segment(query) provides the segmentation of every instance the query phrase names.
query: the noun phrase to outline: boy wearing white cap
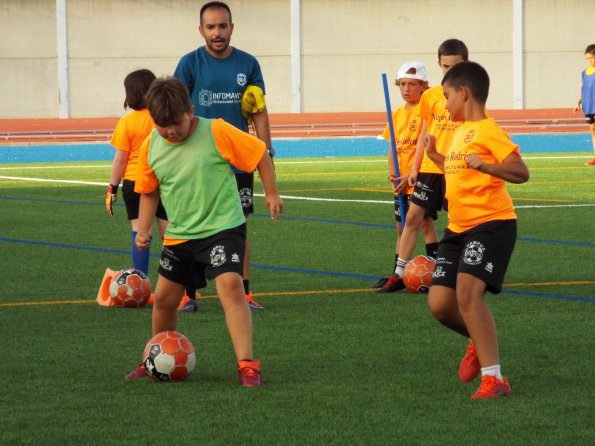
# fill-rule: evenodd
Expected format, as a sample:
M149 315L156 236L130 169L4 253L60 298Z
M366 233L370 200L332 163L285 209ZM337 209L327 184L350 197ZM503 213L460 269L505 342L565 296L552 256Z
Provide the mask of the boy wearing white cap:
M422 94L428 87L426 69L423 63L416 61L404 62L398 71L397 78L395 84L399 87L401 95L405 103L394 112L392 116L399 168L401 176L396 176L393 152L389 148L388 155L388 179L391 183L394 194L394 205L397 230L397 238L395 252L395 261L388 279L382 279L376 286L386 285L390 281L399 257L399 244L403 228L398 199L398 195L402 193L405 213L407 213L414 187L407 184L408 176L414 161L418 139L422 128L422 120L419 116L419 105ZM426 243L437 243L438 239L431 218L428 224L423 223L421 229ZM397 291L394 287L381 287L377 292L382 293ZM390 141L390 133L389 128L387 124L382 135L385 139ZM400 286L404 282L400 281Z
M441 84L427 90L421 98L419 106L419 117L422 122L422 127L416 150L415 160L406 180L409 185L414 187L404 229L399 245L399 256L395 271L383 286L384 292L393 292L405 288L402 279L404 269L407 263L411 259L417 243L418 233L424 225L432 224L438 217L438 211L447 209L447 205L444 195L445 189L444 174L425 153L425 138L427 133L435 137L438 151L444 154L449 147L452 136L461 123L451 121L450 116L445 106L446 102ZM451 67L460 62L468 60L468 49L463 41L456 39L448 39L440 45L438 52L438 63L444 75ZM437 243L426 244L426 255L435 258L438 245Z

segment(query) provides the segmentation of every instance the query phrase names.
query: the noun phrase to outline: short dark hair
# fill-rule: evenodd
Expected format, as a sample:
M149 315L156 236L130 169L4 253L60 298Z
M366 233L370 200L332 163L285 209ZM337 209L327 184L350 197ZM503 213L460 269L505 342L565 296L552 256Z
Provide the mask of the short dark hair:
M461 56L464 61L468 61L468 49L464 42L460 40L452 38L453 39L448 39L443 42L438 49L438 60L440 61L441 56Z
M465 61L454 65L445 75L442 81L442 86L446 83L458 90L462 86L468 88L476 101L482 104L486 103L488 98L490 81L487 71L480 65L474 62Z
M192 106L188 90L184 83L172 76L168 76L155 79L146 95L145 100L150 113L156 125L163 127L179 124L184 114L189 112Z
M199 20L200 18L200 23L202 26L203 20L203 13L208 9L214 9L219 8L224 9L228 12L229 16L230 23L232 23L232 16L231 11L229 7L226 3L219 1L212 1L207 3L205 3L202 7L201 6Z
M146 107L144 98L152 83L157 78L149 69L141 69L132 72L127 75L124 80L125 93L126 95L124 103L124 109L130 108L134 110L142 110Z
M588 54L595 55L595 44L591 44L587 46L585 50L585 54Z

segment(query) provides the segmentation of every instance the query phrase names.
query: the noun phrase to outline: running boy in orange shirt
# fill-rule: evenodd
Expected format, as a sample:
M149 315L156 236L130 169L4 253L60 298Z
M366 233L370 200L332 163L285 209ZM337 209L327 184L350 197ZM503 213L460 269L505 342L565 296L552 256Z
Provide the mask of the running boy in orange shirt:
M398 71L396 82L405 103L393 112L392 118L397 150L398 162L401 178L396 177L393 151L389 149L388 154L388 179L391 183L394 194L394 206L397 229L397 237L395 251L395 261L388 279L382 279L376 286L381 288L377 292L382 293L398 291L389 286L383 287L387 281L394 280L392 273L396 269L399 250L399 243L403 228L398 197L402 192L405 213L407 213L413 187L408 185L407 176L413 163L419 135L421 131L421 120L418 115L420 99L423 93L428 87L426 69L423 63L415 61L410 61L403 64ZM432 243L437 245L438 238L434 227L422 223L422 231L426 244ZM382 135L385 139L390 141L390 130L387 124ZM404 288L403 282L399 282Z
M283 202L278 193L272 161L263 142L220 119L213 120L196 116L186 86L177 78L169 77L155 80L144 99L157 127L143 144L135 190L141 194L139 225L136 243L140 250L148 249L151 221L160 198L167 210L169 222L165 235L152 315L152 334L176 329L179 303L184 292L184 284L194 284L198 289L206 286L207 279L215 281L217 292L224 311L238 366L237 372L242 386L262 386L259 360L253 359L252 340L252 316L246 299L242 278L246 221L237 193L237 186L230 164L249 172L257 168L264 188L266 205L272 219L278 220L283 208ZM135 378L146 375L142 365L126 377Z
M481 371L482 379L479 389L471 396L475 399L493 398L511 394L511 388L507 380L501 375L497 333L494 319L484 300L484 292L500 293L516 240L517 224L514 206L506 188L506 181L518 184L528 181L529 171L522 159L518 148L492 118L487 118L485 108L489 90L489 76L483 67L473 62L462 62L449 69L442 81L447 107L453 121L464 121L455 133L447 153L443 155L436 150L436 137L428 135L426 145L427 154L445 173L449 222L439 246L428 301L431 313L440 323L471 340L459 369L459 378L466 382L472 381Z
M407 263L411 259L417 243L419 231L423 229L424 234L435 231L433 221L438 218L438 212L447 207L444 201L444 173L425 155L425 137L427 133L436 137L438 149L441 153L445 153L450 143L451 138L459 123L452 121L445 107L446 102L441 85L428 88L421 97L419 107L419 115L422 120L422 127L417 144L414 162L406 180L410 186L415 186L406 216L406 224L400 239L398 257L394 274L390 276L388 280L379 292L392 292L404 289L402 278L404 269ZM447 73L452 66L468 59L468 50L464 42L456 39L448 39L441 44L438 50L438 63L443 73ZM426 247L426 254L434 258L436 254L437 243L428 243Z

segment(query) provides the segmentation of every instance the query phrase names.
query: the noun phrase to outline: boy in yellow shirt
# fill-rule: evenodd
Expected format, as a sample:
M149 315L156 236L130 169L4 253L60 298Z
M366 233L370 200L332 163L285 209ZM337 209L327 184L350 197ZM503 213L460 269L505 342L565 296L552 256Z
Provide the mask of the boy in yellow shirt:
M398 71L396 82L405 103L393 112L392 118L397 150L398 163L401 177L396 178L393 151L389 149L388 154L388 179L391 183L394 194L394 209L397 227L397 237L395 251L395 260L390 276L378 282L379 293L385 293L397 291L404 288L403 282L396 279L392 273L396 270L399 253L399 244L403 229L398 198L402 192L405 213L407 213L413 189L407 182L407 176L413 164L418 140L421 130L421 120L419 116L419 103L423 93L428 87L426 68L422 62L410 61L403 64ZM427 225L422 223L421 229L425 239L426 245L437 245L438 238L433 224ZM387 124L382 135L385 139L390 141L390 130ZM396 281L396 286L392 284Z
M421 120L421 131L417 143L414 161L410 171L404 180L411 186L415 186L406 216L406 224L399 241L399 252L394 273L383 286L383 292L393 292L404 288L402 278L405 266L412 257L417 241L420 230L427 232L434 229L433 221L438 218L438 212L447 207L444 201L444 173L425 155L425 134L432 134L437 140L438 149L442 154L446 151L450 143L451 138L459 123L451 120L448 112L445 107L446 101L440 84L426 90L420 100L418 114ZM455 64L468 60L468 49L463 41L456 39L447 39L438 47L438 63L444 75ZM431 257L435 257L437 244L426 244L426 254Z
M493 119L486 116L485 107L489 89L489 76L483 67L473 62L460 62L447 72L442 82L447 107L453 121L464 121L454 134L451 144L445 156L437 151L435 137L428 135L426 145L427 154L445 174L449 222L439 246L428 302L432 315L445 326L471 340L459 369L459 378L466 382L472 381L481 372L482 378L481 385L471 398L478 399L493 398L511 394L511 387L501 373L496 328L493 317L483 298L485 291L499 294L516 240L517 228L514 206L505 186L506 181L519 184L528 181L529 172L520 155L519 149Z

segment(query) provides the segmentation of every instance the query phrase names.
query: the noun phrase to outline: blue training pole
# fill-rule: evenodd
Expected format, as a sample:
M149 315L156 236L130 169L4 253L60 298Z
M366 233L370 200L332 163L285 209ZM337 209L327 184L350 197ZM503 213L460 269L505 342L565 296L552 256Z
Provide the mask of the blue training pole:
M396 142L392 117L392 113L389 93L386 73L382 73L382 77L386 107L387 117L390 134L391 144L391 148L393 156L394 165L396 177L400 177L400 171L398 161L396 146ZM398 193L398 200L401 218L402 226L405 226L406 219L404 206L403 197L402 193Z

